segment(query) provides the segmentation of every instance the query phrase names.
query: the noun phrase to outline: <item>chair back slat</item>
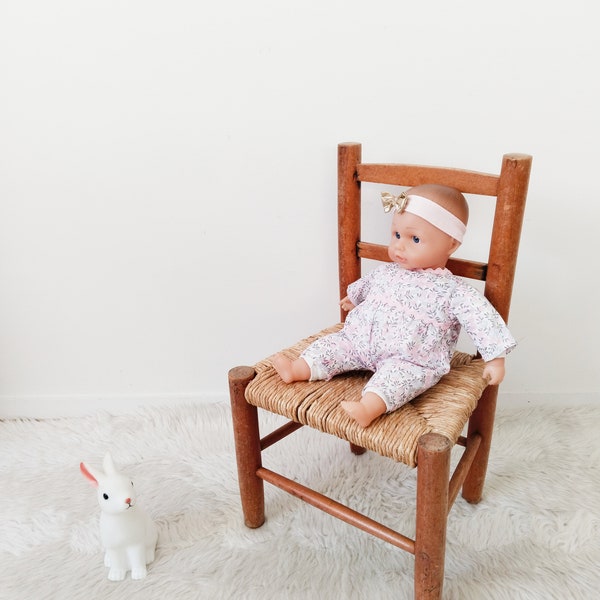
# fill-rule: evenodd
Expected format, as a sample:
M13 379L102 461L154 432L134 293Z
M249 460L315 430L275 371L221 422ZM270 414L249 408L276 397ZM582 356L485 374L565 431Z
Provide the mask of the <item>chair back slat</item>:
M450 258L447 264L448 269L454 274L461 277L465 277L476 280L485 281L487 272L487 264L481 262L455 258ZM365 242L358 242L358 254L359 258L364 259L378 260L384 262L392 262L388 255L388 247L384 245Z
M358 165L357 170L358 181L394 185L398 185L410 187L433 182L455 188L464 193L492 196L497 194L499 176L495 175L460 169L445 168L415 165L395 164L372 164L364 163Z

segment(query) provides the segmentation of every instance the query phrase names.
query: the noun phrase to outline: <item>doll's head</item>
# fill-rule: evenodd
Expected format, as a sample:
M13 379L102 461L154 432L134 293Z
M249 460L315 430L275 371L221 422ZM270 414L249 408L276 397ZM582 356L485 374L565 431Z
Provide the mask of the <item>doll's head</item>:
M411 188L397 197L383 192L382 197L385 211L395 210L392 222L392 234L388 252L391 260L408 269L444 268L449 257L460 246L465 232L468 219L468 206L463 194L456 189L435 184L425 184Z

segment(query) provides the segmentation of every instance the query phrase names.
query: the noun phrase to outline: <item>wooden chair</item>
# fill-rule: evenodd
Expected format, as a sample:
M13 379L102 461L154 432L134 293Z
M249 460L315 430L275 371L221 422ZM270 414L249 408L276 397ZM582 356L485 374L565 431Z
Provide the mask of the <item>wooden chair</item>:
M263 482L267 481L317 507L414 555L415 559L414 579L415 599L441 598L444 573L447 516L461 488L467 502L476 503L481 499L490 448L498 387L486 385L482 377L482 359L457 352L453 358L451 371L435 386L397 411L380 417L367 428L360 428L339 406L340 399L358 398L368 374L351 372L328 381L283 384L267 359L252 367L237 367L228 372L241 501L246 525L252 528L261 526L265 519ZM338 212L340 297L344 297L349 284L361 276L361 259L388 260L386 247L361 240L361 181L409 187L425 183L438 183L454 187L466 194L491 197L496 203L488 259L486 263L451 258L447 267L456 275L485 281L485 295L504 318L508 319L519 242L532 157L520 154L505 154L499 175L451 168L397 164L370 164L361 162L361 144L347 143L338 146ZM359 454L367 449L417 468L416 533L413 540L305 486L262 466L261 452L304 425L332 434L349 442L354 453ZM260 439L257 408L286 416L290 422ZM293 359L317 336L339 328L339 324L306 339L283 352ZM450 477L450 453L455 443L465 448ZM461 434L468 421L467 437Z

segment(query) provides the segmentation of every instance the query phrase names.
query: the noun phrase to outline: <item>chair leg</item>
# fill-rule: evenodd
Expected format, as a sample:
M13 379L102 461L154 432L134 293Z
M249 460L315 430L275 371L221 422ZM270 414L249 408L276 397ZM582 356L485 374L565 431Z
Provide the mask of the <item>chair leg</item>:
M264 522L264 482L255 474L262 465L261 456L260 439L257 408L246 401L245 396L245 389L255 375L254 369L250 367L237 367L229 370L229 384L232 415L238 472L238 479L243 513L246 526L253 528L260 527Z
M365 448L355 444L351 443L350 444L350 450L356 455L361 455L365 453L366 452Z
M482 497L491 444L498 391L498 386L488 386L484 391L475 410L469 419L468 436L477 433L481 435L481 443L472 465L463 483L462 492L462 497L470 503L478 503Z
M439 434L430 433L422 436L418 443L417 476L417 502L415 548L415 563L414 584L415 600L439 600L442 595L446 539L446 527L448 511L448 494L450 470L450 455L453 443L447 438Z

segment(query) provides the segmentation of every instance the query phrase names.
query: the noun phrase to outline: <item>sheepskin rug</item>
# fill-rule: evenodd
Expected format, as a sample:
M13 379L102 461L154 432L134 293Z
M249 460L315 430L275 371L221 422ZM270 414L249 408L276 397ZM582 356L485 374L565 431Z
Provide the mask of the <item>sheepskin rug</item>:
M339 521L270 486L266 486L267 522L256 531L244 527L239 501L230 412L226 403L144 408L132 414L113 416L103 413L78 418L0 421L0 598L11 600L94 600L139 598L144 600L291 599L412 599L413 557ZM457 600L592 599L600 597L600 408L588 406L567 408L545 407L499 411L484 500L473 507L459 497L449 520L444 598ZM414 471L370 453L357 457L341 441L304 428L265 452L265 467L286 469L294 478L410 536L414 535ZM111 450L115 463L134 480L140 502L157 523L159 538L156 556L144 580L108 581L100 542L96 493L79 471L80 461L99 467L106 451ZM265 431L279 423L272 415L260 415Z

